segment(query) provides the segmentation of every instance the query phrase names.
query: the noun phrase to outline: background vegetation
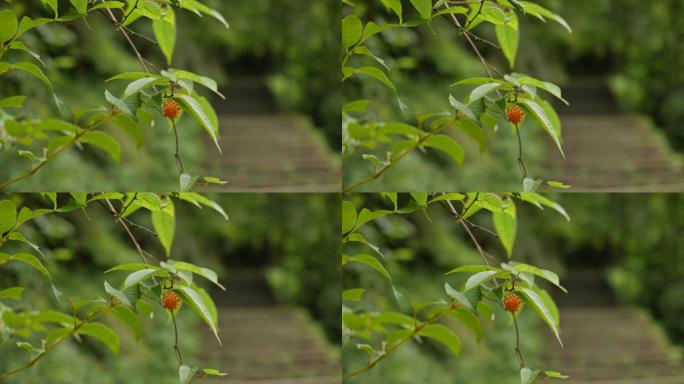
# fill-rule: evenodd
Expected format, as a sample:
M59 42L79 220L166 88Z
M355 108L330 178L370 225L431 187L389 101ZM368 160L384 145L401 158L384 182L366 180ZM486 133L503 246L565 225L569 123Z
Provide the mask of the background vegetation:
M681 321L684 309L684 268L684 251L680 234L684 227L684 198L680 195L649 195L563 194L548 196L563 205L573 220L569 222L562 217L527 205L518 205L518 233L513 257L520 261L558 272L562 282L572 278L573 273L586 269L599 270L608 281L623 304L643 306L665 328L674 344L684 351L684 332ZM361 231L369 241L379 246L385 257L384 264L393 277L394 283L403 296L399 302L395 300L390 286L374 271L367 268L358 268L344 275L343 288L359 286L367 288L363 303L372 308L390 308L399 311L407 303L433 299L443 294L444 274L456 266L480 263L480 257L458 223L444 210L437 209L405 215L395 215L377 219ZM459 329L456 321L448 325L455 328L463 343L461 357L456 359L445 349L429 343L425 346L410 342L368 372L349 381L353 383L413 383L417 381L435 383L519 383L517 362L510 356L516 340L505 316L499 316L493 323L486 325L484 342L478 344L468 329ZM526 362L532 367L544 354L543 332L549 331L530 311L524 309L519 319ZM475 234L485 250L499 260L506 260L505 251L497 239L483 230L476 230ZM355 343L350 343L343 350L345 365L359 366L365 363L356 350ZM355 202L374 209L387 208L388 201L356 195ZM482 220L475 215L474 223L492 231L493 225L490 219ZM452 286L459 286L459 281L448 280ZM561 332L564 314L561 308Z
M215 302L220 303L223 295L231 295L230 276L241 268L257 269L268 275L270 285L282 303L304 306L326 331L332 343L339 340L340 282L336 248L339 242L339 202L334 195L236 195L210 196L216 200L231 217L229 223L212 210L200 210L188 204L176 203L176 234L173 253L179 259L201 263L218 271L228 290L212 292ZM40 246L45 254L46 266L53 275L55 284L63 293L65 299L106 297L102 287L105 269L120 263L138 262L139 257L123 231L104 208L96 204L85 211L78 210L65 215L47 215L22 228L22 232ZM177 367L173 349L173 329L170 323L164 327L167 315L158 310L153 321L143 321L142 340L136 341L128 328L121 328L116 321L106 322L121 335L121 351L118 359L100 344L86 340L81 344L71 341L51 352L33 368L2 381L9 383L42 382L48 376L51 383L95 382L100 383L178 383ZM19 285L27 287L22 303L31 303L37 308L56 307L49 285L36 277L36 271L11 262L0 269L0 289ZM179 317L180 340L186 360L195 360L203 342L197 337L202 321L189 310L181 310ZM5 334L0 334L0 372L22 364L25 356ZM133 229L143 248L155 255L163 255L164 251L157 239L139 229ZM51 203L37 195L11 195L13 201L34 207L51 207ZM151 228L146 216L135 213L130 219ZM224 340L224 348L231 348L230 340ZM11 301L3 301L7 305L13 305Z
M243 0L228 2L217 0L206 0L206 4L213 7L223 14L231 25L230 30L208 17L201 19L188 12L178 12L178 36L174 57L174 66L215 78L221 89L248 78L265 83L273 94L280 109L308 115L336 151L339 146L339 112L337 71L332 70L338 63L336 45L339 40L338 24L339 6L336 2L318 2L310 4L296 0L281 1L276 4L266 0ZM103 15L95 14L86 24L81 18L68 23L55 23L41 26L22 37L27 46L38 53L45 63L44 72L53 81L56 94L68 105L88 107L104 104L104 80L118 73L140 70L140 66L124 39ZM20 186L22 191L63 190L178 190L178 178L174 165L174 136L165 124L157 124L154 129L144 131L145 147L138 149L132 139L122 134L115 136L122 144L122 166L118 167L104 154L89 150L69 151ZM34 118L58 115L51 93L40 82L22 74L8 73L0 83L0 97L18 94L28 95L25 113ZM183 159L188 169L197 169L205 151L201 129L187 120L181 127ZM2 5L12 8L18 16L28 14L32 17L54 17L53 12L37 0ZM159 47L142 38L133 37L144 57L156 65L164 68L165 60ZM26 168L26 159L19 159L0 143L0 160L3 170ZM218 113L227 109L232 100L210 99ZM143 23L132 28L145 36L153 36L152 27ZM16 62L25 53L7 53L6 58Z
M520 17L521 36L516 71L534 74L537 78L553 82L565 88L579 82L609 87L623 111L646 114L664 131L674 147L681 150L684 146L684 135L680 127L684 112L684 76L679 69L684 62L684 51L679 45L684 33L679 21L684 13L684 6L678 0L665 0L647 3L635 0L577 1L539 0L539 4L564 17L572 28L572 35L550 21L543 23L532 17ZM397 86L399 95L411 109L403 118L393 94L377 84L345 84L345 93L351 95L371 95L375 98L385 97L385 109L373 108L380 118L405 120L414 124L414 114L438 110L450 110L448 95L462 97L457 88L448 87L458 79L486 75L464 38L444 17L425 26L387 31L370 43L372 50L385 59L391 71L389 76ZM456 138L466 151L464 169L459 169L446 158L422 153L409 156L372 185L372 190L414 190L457 189L464 187L469 190L519 190L516 138L508 128L497 132L486 131L488 150L480 154L479 145L467 136L456 134ZM525 149L525 159L530 175L544 175L538 164L544 159L548 140L532 122L521 128ZM497 48L480 41L479 45L487 61L502 73L506 73L508 65L504 56ZM367 18L380 24L393 21L391 16L377 0L364 7ZM358 179L368 171L361 160L346 159L345 183ZM478 28L478 34L490 41L496 41L495 29L488 25ZM559 114L573 110L558 103Z

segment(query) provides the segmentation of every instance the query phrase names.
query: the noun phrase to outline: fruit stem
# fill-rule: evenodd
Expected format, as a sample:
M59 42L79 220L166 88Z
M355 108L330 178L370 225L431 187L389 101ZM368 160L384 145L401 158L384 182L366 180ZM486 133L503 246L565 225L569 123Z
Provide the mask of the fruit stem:
M516 355L520 364L520 369L525 368L525 365L521 350L520 349L520 342L519 329L517 321L516 314L512 313L516 334L516 344L515 349Z
M174 348L179 365L179 367L183 365L183 361L178 343L178 332L177 325L174 313L173 311L170 311L172 320L173 321L174 331Z

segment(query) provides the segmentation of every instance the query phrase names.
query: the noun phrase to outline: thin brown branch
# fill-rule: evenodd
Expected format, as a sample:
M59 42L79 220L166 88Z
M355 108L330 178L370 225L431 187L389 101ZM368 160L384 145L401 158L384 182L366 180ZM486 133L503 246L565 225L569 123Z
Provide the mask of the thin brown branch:
M453 302L447 309L436 316L426 321L415 326L411 334L399 340L385 349L383 354L370 361L367 365L357 370L343 376L343 381L349 379L369 370L374 367L402 345L413 338L420 333L420 331L429 325L433 324L440 320L451 312L458 305Z
M126 223L126 222L117 212L112 204L109 199L105 199L105 202L111 213L115 216L115 220L119 222L124 229L131 241L134 245L138 253L145 264L150 264L146 256L146 252L142 248L133 234Z
M173 311L170 311L174 329L174 348L178 362L179 368L183 365L183 361L178 341L178 330L176 321L175 316Z
M515 127L515 131L517 136L518 146L518 162L523 178L523 180L527 178L528 174L526 169L523 157L523 145L520 132L519 127L517 124Z
M516 316L515 313L512 313L515 328L516 338L516 344L515 348L516 356L519 362L520 366L521 369L525 368L525 364L523 356L520 347L520 342L519 329Z
M450 200L446 200L449 210L454 217L465 230L471 240L475 246L481 256L484 263L488 266L490 265L488 257L492 257L486 253L471 230L468 224L461 214L459 214L453 205Z
M32 176L52 160L64 151L76 143L81 138L88 133L92 131L107 120L109 119L104 119L98 122L97 122L77 133L74 136L70 141L62 145L44 156L46 157L39 163L28 170L27 172L8 181L0 183L0 190L17 183L27 178Z
M23 371L32 367L40 360L44 357L51 351L73 336L85 325L96 320L117 305L112 302L110 305L85 320L79 322L75 316L74 319L74 326L68 333L46 344L44 350L32 358L29 358L25 364L21 366L6 372L0 372L0 380Z
M170 119L172 124L175 138L175 156L176 162L180 175L185 174L184 169L182 161L180 154L180 147L178 130L176 126L175 119Z

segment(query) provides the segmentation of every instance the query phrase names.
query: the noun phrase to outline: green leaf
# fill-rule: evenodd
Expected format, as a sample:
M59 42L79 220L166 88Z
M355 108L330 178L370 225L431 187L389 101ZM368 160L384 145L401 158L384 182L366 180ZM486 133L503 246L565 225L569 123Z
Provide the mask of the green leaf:
M403 13L401 0L381 0L381 1L388 9L393 11L397 16L399 18L399 22L402 23L403 19L402 15Z
M537 17L543 21L547 18L555 21L561 25L570 33L572 33L572 29L564 19L560 16L537 4L526 1L518 1L519 4L524 8L525 12L533 15Z
M106 80L106 82L117 80L136 80L152 76L148 73L144 72L125 72L127 73L122 73L114 76Z
M517 263L514 265L514 269L520 272L524 272L533 274L542 278L550 282L556 286L563 291L567 293L566 289L560 285L559 278L557 274L551 271L543 269L530 265L522 263Z
M522 101L528 108L528 109L532 115L538 123L549 135L557 146L563 157L565 157L559 135L551 120L541 105L531 100L527 99Z
M364 207L358 215L355 230L359 228L365 224L376 219L392 214L394 212L386 210L382 210L372 211Z
M119 114L114 116L111 120L113 124L117 126L132 137L135 141L137 148L141 147L143 143L143 134L141 130L136 121L132 119L129 115L123 114Z
M215 369L211 369L205 368L202 372L208 376L225 376L228 374L226 373L218 371L220 370Z
M199 293L190 287L180 286L175 289L184 297L185 301L208 325L220 344L222 343L219 337L217 325L217 318L213 316L206 303L202 299Z
M207 176L203 177L204 182L209 183L207 184L224 185L228 184L228 181L224 180L219 179L221 178L213 177L205 177Z
M70 2L79 14L85 14L87 11L88 0L69 0Z
M20 70L33 75L38 78L51 88L52 88L52 84L45 74L44 74L42 70L34 64L29 62L20 62L13 65L13 68Z
M227 28L229 28L229 24L221 14L215 10L208 7L195 0L184 0L177 3L183 8L188 9L192 11L198 11L202 13L213 17L223 24Z
M570 377L567 375L563 375L562 373L554 371L544 371L544 373L547 378L558 379L567 379Z
M498 268L485 265L471 265L467 266L464 266L453 269L445 275L450 275L454 273L474 273L486 271L492 271L503 272L503 269Z
M198 371L198 368L192 368L185 365L181 365L179 368L179 376L180 384L186 384L190 383L195 376L197 371Z
M185 262L177 262L171 265L171 267L180 270L188 271L201 276L205 278L221 288L221 289L225 291L225 287L218 282L218 278L217 274L213 270L195 265L190 263Z
M467 291L478 286L487 281L496 277L503 276L507 272L489 271L483 271L485 272L480 272L473 275L466 281L465 288L464 290Z
M154 228L166 252L167 256L171 253L175 231L175 209L172 201L168 199L167 206L162 210L156 211L152 211L151 216Z
M136 94L148 87L152 85L157 79L156 77L144 77L146 78L139 79L132 82L128 85L124 92L124 99Z
M443 344L457 357L459 357L460 353L461 342L459 337L450 329L440 324L431 324L426 326L421 330L420 329L419 335L431 338Z
M19 300L25 289L24 287L12 287L6 289L0 290L0 299L6 299Z
M218 124L210 119L208 114L197 99L189 95L181 95L179 98L187 108L189 113L193 116L208 133L221 153L221 149L218 140L218 133L219 129Z
M139 319L130 307L118 306L113 308L111 313L114 316L134 332L136 340L140 339L142 332L142 328Z
M135 271L145 269L155 268L157 267L151 265L139 263L131 263L129 264L124 264L118 265L105 271L105 273L109 273L115 271L127 271L131 270Z
M377 68L369 66L364 66L355 71L359 72L358 73L370 76L381 82L390 89L396 94L397 91L395 86L392 82L387 76L384 72Z
M456 98L451 95L450 94L449 99L450 105L457 111L461 113L470 120L477 121L477 118L470 108L466 105L457 100Z
M475 310L472 304L464 294L454 289L447 283L445 283L445 290L448 296L449 296L466 308L471 311Z
M75 319L73 317L61 312L52 310L46 310L40 312L32 318L34 321L40 323L46 322L47 323L53 323L67 325L72 325L75 323Z
M520 372L521 384L531 384L534 382L538 375L540 371L538 370L534 370L534 371L528 368L521 368Z
M411 192L410 194L418 206L423 208L427 207L427 205L428 193L424 192Z
M517 221L514 216L504 211L500 212L496 212L492 213L493 222L500 241L506 251L509 258L511 257L516 237L517 225ZM514 208L514 205L510 206Z
M91 323L87 323L83 325L78 329L77 333L90 336L98 340L103 343L116 355L118 355L119 349L119 338L117 334L108 327L101 323L93 322Z
M142 299L138 299L135 304L135 307L138 312L139 313L145 317L151 319L154 317L154 310L153 306L146 301Z
M37 27L41 25L47 24L52 22L55 20L46 18L32 19L30 17L24 16L21 20L17 32L17 38L29 30ZM15 39L15 43L20 41ZM56 12L56 9L53 10Z
M2 200L0 203L0 234L7 232L13 228L14 228L17 218L16 205L10 200Z
M429 20L432 15L432 0L410 0L411 3L418 12L421 18L425 20Z
M103 2L95 5L89 9L89 13L90 12L100 9L120 9L125 7L125 4L119 1L105 1Z
M131 287L135 286L147 278L159 271L156 269L147 268L149 269L138 270L132 273L127 277L124 283L122 290L124 291ZM129 303L130 305L130 300Z
M391 282L392 280L391 276L382 264L374 257L370 255L366 254L359 254L349 258L349 263L358 263L363 264L375 270L381 274L387 279Z
M185 79L201 85L209 89L218 95L223 99L225 99L224 95L218 91L218 85L216 81L208 77L199 75L188 71L180 70L176 70L172 72L173 77L180 79Z
M51 280L51 276L47 269L43 265L38 258L30 254L26 253L19 253L12 256L11 257L12 260L20 261L32 267L40 272Z
M528 76L522 76L517 78L517 82L523 85L530 85L543 90L549 93L557 98L567 105L569 105L568 101L562 97L562 91L560 87L553 83L549 82L542 81Z
M200 204L208 207L214 210L223 216L225 220L229 220L228 216L222 207L216 202L209 199L204 196L197 193L191 192L187 192L185 193L179 193L179 197L183 200L188 201L194 204Z
M9 97L1 99L0 100L0 108L22 108L24 102L26 98L25 96L11 96L13 97Z
M519 30L515 28L510 25L506 24L507 25L496 25L496 35L502 50L508 61L512 70L515 66L515 63L518 50L519 42Z
M459 320L475 334L476 341L481 342L484 336L484 329L481 322L479 317L472 311L469 311L462 308L459 308L452 312L454 316Z
M484 133L481 127L475 121L468 119L463 119L456 122L456 125L464 131L465 133L479 144L480 153L484 153L486 149L486 138Z
M352 288L354 289L349 289L342 292L342 300L351 301L360 301L362 298L365 291L364 289L360 288Z
M118 290L113 287L106 281L104 282L104 286L106 293L107 293L118 300L123 304L128 307L132 307L132 305L130 301L126 295L122 292Z
M171 8L166 9L166 14L163 18L152 20L153 30L157 41L169 65L171 65L176 42L176 31L175 14Z
M41 0L41 3L45 6L49 6L53 11L56 19L58 16L58 5L57 1L59 0Z
M462 147L452 138L448 136L444 135L437 135L431 137L424 142L425 146L434 148L446 153L453 159L458 166L462 166L464 157L464 151Z
M502 87L504 84L496 83L490 83L479 86L474 89L469 96L467 104L470 105L486 96L488 94Z
M429 203L431 204L436 202L443 201L462 201L464 200L466 196L462 194L458 193L447 193L440 195L431 199Z
M18 21L15 13L10 9L4 9L0 11L0 44L8 41L14 37L16 33L18 25Z
M529 299L529 304L538 315L545 321L556 337L559 342L562 347L563 345L560 337L559 330L559 326L551 312L546 306L543 301L542 297L532 290L530 289L524 288L519 291L522 293Z
M363 30L363 26L361 20L357 16L353 15L347 15L342 21L342 43L345 48L350 48L360 40L362 36Z
M108 90L105 90L105 99L111 104L117 108L124 113L130 116L134 116L133 115L130 109L127 104L120 99L111 94Z
M345 234L352 230L355 226L357 217L356 210L354 206L351 202L347 201L342 201L342 234Z
M101 131L90 131L83 135L78 141L91 144L103 150L109 154L117 164L120 163L121 152L121 148L119 143L113 138L109 135Z

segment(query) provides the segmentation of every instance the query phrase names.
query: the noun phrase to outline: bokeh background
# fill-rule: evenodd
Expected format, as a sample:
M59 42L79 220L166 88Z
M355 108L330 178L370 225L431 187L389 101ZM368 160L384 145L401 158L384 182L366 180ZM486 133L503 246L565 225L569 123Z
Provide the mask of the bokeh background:
M340 363L338 346L340 337L339 202L337 196L318 194L298 195L234 194L212 196L230 216L230 222L208 209L201 210L186 203L176 203L176 233L172 255L175 259L192 262L216 270L227 291L211 291L218 308L223 347L219 345L204 323L188 308L181 309L178 316L180 344L187 364L230 372L220 383L275 382L279 380L313 380L320 383L339 382ZM32 368L2 381L10 384L49 383L178 383L176 359L173 350L173 328L165 313L158 307L154 320L141 319L144 335L137 343L130 331L113 318L105 318L105 322L116 330L121 339L120 356L116 357L100 344L84 338L83 343L68 341L54 350ZM102 281L118 284L121 277L103 272L115 264L139 262L139 257L125 233L104 208L96 204L86 210L41 217L21 229L26 237L41 247L45 255L44 261L65 299L106 297ZM57 308L49 286L31 269L15 262L0 267L0 289L20 285L26 287L22 302L3 301L3 305L18 306L24 310ZM4 332L0 338L0 372L21 365L26 356ZM157 256L165 254L158 240L143 230L132 228L144 249ZM10 195L18 205L24 204L33 208L51 207L51 203L36 194ZM129 219L151 229L147 214L135 212ZM3 246L3 252L14 253L11 242ZM60 195L61 202L69 199L68 195Z
M286 0L275 3L267 0L240 0L234 1L208 0L203 2L221 12L232 26L229 30L212 18L177 10L177 38L173 67L187 70L216 79L227 100L207 94L221 118L223 157L210 145L203 130L188 118L180 120L182 156L187 169L195 174L220 177L232 182L226 188L244 190L320 184L320 191L331 187L333 175L339 179L339 80L335 69L338 65L339 3L334 1L305 2L297 0ZM47 65L43 69L55 85L56 92L67 106L91 107L105 104L104 89L119 92L116 82L104 84L104 80L118 73L140 70L140 66L123 37L102 14L94 14L86 23L81 20L45 25L21 38L25 44L40 55ZM106 155L94 150L70 150L43 171L17 187L17 191L178 190L178 176L174 158L174 137L164 121L158 121L155 128L143 130L145 145L139 150L128 136L110 131L123 145L121 166L117 167ZM10 73L1 78L0 96L23 94L29 97L24 111L27 116L37 118L58 115L51 95L40 82L27 76ZM17 157L14 149L0 148L0 177L4 179L26 168L26 160ZM18 15L50 17L51 11L37 0L2 5L14 9ZM164 69L166 62L158 46L134 37L135 42L144 57ZM131 24L132 29L147 36L154 36L149 20ZM307 155L325 166L312 169L293 155ZM265 169L246 168L269 155L281 157L266 162ZM245 177L248 172L255 180L262 174L271 175L271 179L255 184ZM293 152L291 143L276 140L284 134L299 140ZM5 58L14 61L31 58L8 53ZM288 147L291 153L277 150Z
M682 191L681 165L684 134L681 129L684 76L681 69L684 52L679 43L684 32L679 22L684 11L682 3L676 0L661 0L646 2L635 0L575 0L571 2L556 0L539 0L538 2L564 17L573 29L572 35L554 21L543 22L531 16L521 17L521 34L516 71L559 84L571 106L556 105L564 127L564 144L567 160L563 160L541 128L532 123L523 125L524 152L529 173L532 177L563 181L573 186L575 191ZM465 40L447 19L440 19L427 26L387 31L369 43L374 51L384 58L391 69L390 76L398 87L400 97L409 106L408 123L415 112L449 110L448 97L449 93L462 98L471 90L467 87L449 88L450 84L460 79L485 75L480 63ZM486 133L489 149L480 155L478 145L461 132L450 131L466 149L465 169L459 171L447 157L422 153L406 158L379 180L367 186L368 191L399 190L467 190L498 191L521 190L520 175L517 162L517 141L510 128ZM393 95L373 81L345 83L344 94L351 100L363 95L378 101L370 106L380 119L403 119ZM395 22L395 18L379 2L368 1L355 9L362 10L365 21ZM345 159L344 176L345 184L361 178L369 172L366 162ZM481 42L480 47L487 61L505 74L508 66L501 50ZM488 25L479 27L474 32L490 41L496 41L494 29ZM410 18L411 6L406 4L405 19Z
M637 382L684 383L682 357L684 350L684 325L681 320L684 309L684 244L680 236L684 225L684 196L671 194L565 194L548 196L562 204L571 217L570 223L557 213L518 203L518 231L513 259L557 272L569 293L565 294L550 285L545 288L554 296L560 310L560 327L565 349L561 350L547 326L527 307L520 312L521 345L528 367L557 371L570 375L572 383L608 382L622 384ZM445 299L444 281L457 288L462 286L467 276L443 276L457 266L482 263L480 256L457 222L441 206L433 206L425 214L395 215L377 219L361 231L369 241L379 246L386 259L385 264L403 298L398 303L386 281L373 270L361 267L344 269L343 288L366 287L362 305L369 309L409 311L408 303ZM471 330L451 318L443 323L455 330L462 340L461 357L457 359L445 348L428 340L406 343L374 368L347 382L352 383L472 383L476 384L519 383L519 367L514 353L515 331L502 309L493 322L483 320L485 339L478 345ZM357 350L355 344L368 342L356 338L343 346L344 370L349 372L367 363L365 353ZM505 259L505 251L496 238L481 230L473 230L487 252L501 260ZM355 205L376 209L391 209L391 203L375 195L354 195ZM494 229L488 215L474 215L474 222L485 228Z

